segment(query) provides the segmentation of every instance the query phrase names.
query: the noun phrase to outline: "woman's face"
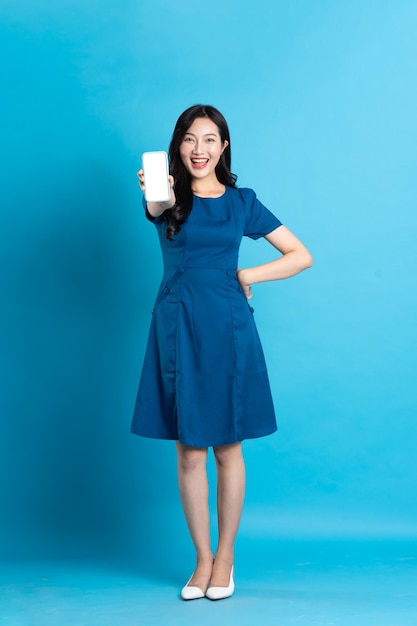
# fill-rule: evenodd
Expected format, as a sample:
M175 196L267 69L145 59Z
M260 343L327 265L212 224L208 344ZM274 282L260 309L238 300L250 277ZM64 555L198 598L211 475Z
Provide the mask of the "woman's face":
M180 147L180 156L183 163L192 178L203 179L214 175L216 178L215 169L223 151L228 145L227 141L222 143L218 127L213 121L208 118L196 118L185 134Z

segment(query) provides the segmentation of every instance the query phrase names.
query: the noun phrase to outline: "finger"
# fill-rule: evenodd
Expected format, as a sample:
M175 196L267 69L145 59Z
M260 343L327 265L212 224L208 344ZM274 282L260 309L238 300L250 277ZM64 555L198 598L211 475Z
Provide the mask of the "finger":
M144 191L144 174L143 169L142 169L137 172L138 182L139 185L142 191Z

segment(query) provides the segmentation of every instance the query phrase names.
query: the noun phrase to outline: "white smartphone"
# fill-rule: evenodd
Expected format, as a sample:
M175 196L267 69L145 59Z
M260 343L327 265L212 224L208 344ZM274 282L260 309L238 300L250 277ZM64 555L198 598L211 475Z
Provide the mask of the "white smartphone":
M150 152L144 152L142 156L142 165L144 172L144 176L145 190L144 194L147 202L161 202L168 201L171 196L171 190L168 178L169 173L168 166L168 157L166 152L162 151L152 151Z

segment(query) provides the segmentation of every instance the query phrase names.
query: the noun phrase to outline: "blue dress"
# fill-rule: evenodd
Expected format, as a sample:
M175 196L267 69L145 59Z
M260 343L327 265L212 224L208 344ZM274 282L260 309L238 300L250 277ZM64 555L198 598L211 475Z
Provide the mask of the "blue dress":
M165 238L166 222L160 217L153 220L157 229L163 256L164 274L155 302L132 424L132 432L145 437L175 440L194 447L208 447L228 444L273 433L277 427L264 356L250 306L236 277L239 247L244 234L257 240L282 224L257 198L252 189L226 187L225 193L220 198L202 198L194 195L192 210L180 232L171 242Z

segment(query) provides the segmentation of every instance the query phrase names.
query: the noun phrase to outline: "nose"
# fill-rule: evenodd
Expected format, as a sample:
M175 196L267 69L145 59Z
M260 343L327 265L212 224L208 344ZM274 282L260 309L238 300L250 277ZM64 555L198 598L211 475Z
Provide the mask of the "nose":
M193 151L194 154L198 154L203 153L201 140L197 139L194 144Z

